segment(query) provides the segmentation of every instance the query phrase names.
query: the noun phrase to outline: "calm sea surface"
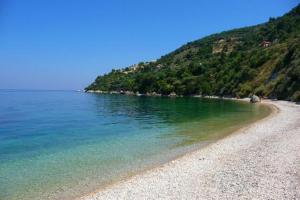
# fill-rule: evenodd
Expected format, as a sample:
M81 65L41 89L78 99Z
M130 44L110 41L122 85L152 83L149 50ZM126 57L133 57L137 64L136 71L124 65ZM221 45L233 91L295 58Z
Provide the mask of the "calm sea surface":
M0 199L7 200L28 199L71 199L96 190L102 186L165 162L194 149L210 143L236 129L244 125L267 115L271 110L265 106L225 100L190 98L143 97L115 95L102 95L68 91L32 91L0 90Z

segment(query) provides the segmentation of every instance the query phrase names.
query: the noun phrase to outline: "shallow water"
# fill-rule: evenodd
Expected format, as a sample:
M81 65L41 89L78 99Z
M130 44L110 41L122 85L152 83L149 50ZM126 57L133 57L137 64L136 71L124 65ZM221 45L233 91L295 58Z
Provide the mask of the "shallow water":
M227 134L231 131L266 115L271 111L265 106L227 100L191 98L141 97L132 96L91 94L69 91L30 91L0 90L0 199L71 199L93 191L104 185L145 169L167 161L188 151L211 142Z

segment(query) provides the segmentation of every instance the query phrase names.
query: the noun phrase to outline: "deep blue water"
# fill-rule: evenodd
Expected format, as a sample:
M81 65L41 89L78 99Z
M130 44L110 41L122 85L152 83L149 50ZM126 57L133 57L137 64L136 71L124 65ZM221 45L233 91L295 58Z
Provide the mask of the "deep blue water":
M195 98L137 97L133 96L89 94L71 91L40 91L0 90L0 199L70 199L95 190L103 185L164 162L177 156L197 146L206 144L222 136L226 130L230 130L255 119L266 115L268 108L261 106L225 100L211 100Z

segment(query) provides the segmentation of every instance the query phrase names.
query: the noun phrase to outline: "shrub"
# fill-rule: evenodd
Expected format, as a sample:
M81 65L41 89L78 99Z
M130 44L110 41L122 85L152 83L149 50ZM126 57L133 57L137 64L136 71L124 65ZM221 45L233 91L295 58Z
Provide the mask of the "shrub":
M297 91L292 95L291 100L295 102L300 102L300 91Z

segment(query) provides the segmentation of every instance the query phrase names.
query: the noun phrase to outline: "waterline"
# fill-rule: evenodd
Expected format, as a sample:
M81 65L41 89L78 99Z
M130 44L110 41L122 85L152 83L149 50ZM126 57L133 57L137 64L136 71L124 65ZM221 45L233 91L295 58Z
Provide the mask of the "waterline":
M4 199L60 199L71 199L96 190L100 187L128 176L161 164L185 153L215 140L224 135L223 131L245 124L262 117L268 113L268 108L263 106L222 100L211 100L191 98L132 97L117 95L100 95L70 92L9 92L11 93L0 92L1 99L0 134L0 192L0 197Z

